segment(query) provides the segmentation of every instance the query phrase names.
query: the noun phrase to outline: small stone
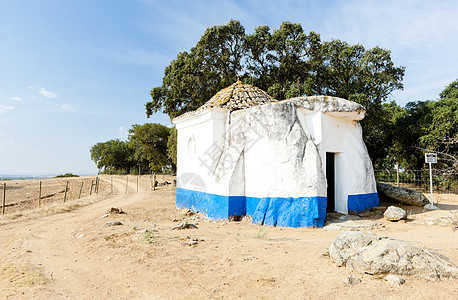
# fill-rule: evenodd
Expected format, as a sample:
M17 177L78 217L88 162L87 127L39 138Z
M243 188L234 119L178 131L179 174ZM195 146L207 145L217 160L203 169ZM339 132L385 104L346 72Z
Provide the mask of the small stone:
M432 203L426 205L423 207L429 210L440 210L440 208L436 206L435 207Z
M109 214L124 214L124 211L120 208L112 207L106 212Z
M347 277L342 280L346 285L355 285L361 283L361 279L355 276L351 275Z
M184 223L179 224L179 225L172 228L169 230L175 230L192 229L197 229L199 228L195 225L191 223L184 222Z
M389 206L385 212L384 215L385 219L393 222L401 220L405 220L407 219L407 215L406 211L401 208L394 206Z
M119 221L111 221L113 222L108 222L103 225L102 227L105 228L105 227L118 226L122 225L124 224Z
M366 218L371 216L371 212L366 211L366 212L359 213L358 216L363 217L361 218Z
M181 243L183 246L192 246L198 244L198 242L193 240L191 241L185 241Z
M388 208L384 206L380 206L378 207L372 207L371 210L374 211L381 211L383 212Z
M454 224L455 223L453 219L449 217L429 217L425 219L425 224L429 226L437 225L440 226L449 226Z
M405 280L401 277L396 275L390 274L391 275L387 275L384 279L389 282L395 285L399 286L405 283Z

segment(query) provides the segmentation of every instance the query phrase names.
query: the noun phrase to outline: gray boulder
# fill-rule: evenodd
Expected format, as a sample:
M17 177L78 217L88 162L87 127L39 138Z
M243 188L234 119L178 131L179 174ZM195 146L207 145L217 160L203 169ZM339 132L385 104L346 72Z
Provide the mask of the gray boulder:
M404 204L423 207L423 206L428 204L429 200L421 193L414 190L409 189L390 185L377 182L377 188L378 194L380 199L384 199L390 201L394 201L399 203Z
M384 216L386 220L391 221L407 220L407 215L406 211L401 208L394 206L389 206L384 213Z
M448 258L436 252L416 246L404 241L384 236L378 236L370 233L354 232L345 232L336 237L329 250L329 254L331 259L340 266L347 266L364 273L371 274L384 274L411 275L424 278L433 281L445 280L458 278L458 267L451 262Z

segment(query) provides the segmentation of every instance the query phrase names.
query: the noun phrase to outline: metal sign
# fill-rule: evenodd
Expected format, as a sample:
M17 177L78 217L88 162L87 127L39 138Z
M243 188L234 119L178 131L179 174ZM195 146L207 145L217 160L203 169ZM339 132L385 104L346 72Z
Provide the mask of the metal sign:
M425 163L437 163L437 154L435 153L426 153L425 156Z

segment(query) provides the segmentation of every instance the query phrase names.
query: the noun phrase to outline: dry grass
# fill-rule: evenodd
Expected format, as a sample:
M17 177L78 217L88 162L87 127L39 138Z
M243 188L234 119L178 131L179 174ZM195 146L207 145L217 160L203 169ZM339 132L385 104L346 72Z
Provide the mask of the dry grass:
M28 263L13 263L15 264L8 263L4 264L4 262L0 268L0 282L3 282L5 297L7 299L18 296L20 290L27 288L44 285L50 282L50 279L44 275L43 270Z
M58 213L67 212L71 211L79 207L85 206L96 202L106 198L108 195L107 193L103 193L86 197L76 200L64 203L60 202L54 202L39 208L31 209L27 209L20 211L16 211L12 213L0 216L0 225L31 219L37 218L43 216L50 215Z

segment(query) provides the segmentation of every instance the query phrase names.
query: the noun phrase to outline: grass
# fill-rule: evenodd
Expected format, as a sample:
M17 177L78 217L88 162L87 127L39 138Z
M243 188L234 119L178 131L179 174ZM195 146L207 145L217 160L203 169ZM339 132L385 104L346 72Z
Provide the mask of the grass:
M144 239L146 243L151 244L157 243L156 242L156 237L152 231L148 230L146 230L143 234L143 239Z
M6 287L4 287L7 292L6 298L13 297L19 293L20 289L33 287L39 285L44 285L50 282L50 279L45 276L40 268L36 267L29 263L17 263L13 264L3 264L0 268L0 277L1 281L6 283Z
M65 212L69 212L77 208L91 204L97 202L101 200L106 199L106 197L100 197L96 195L91 195L93 196L84 197L78 200L73 200L65 203L59 202L55 202L51 204L42 206L38 208L16 212L2 216L0 214L0 225L15 222L31 219L43 216L55 214Z
M265 237L267 234L267 233L264 228L260 228L254 235L253 237L257 239L261 239Z

